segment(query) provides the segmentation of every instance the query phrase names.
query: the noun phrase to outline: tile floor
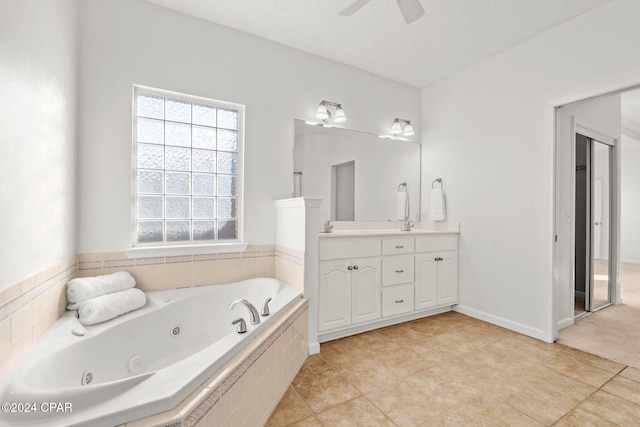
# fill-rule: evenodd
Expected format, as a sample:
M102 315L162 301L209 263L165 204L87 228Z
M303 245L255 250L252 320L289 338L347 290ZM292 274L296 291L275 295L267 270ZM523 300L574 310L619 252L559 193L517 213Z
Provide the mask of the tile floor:
M488 425L525 426L553 425L558 426L640 426L640 370L557 344L548 344L454 312L442 314L321 344L320 354L309 357L267 423L267 427L332 426L484 426Z

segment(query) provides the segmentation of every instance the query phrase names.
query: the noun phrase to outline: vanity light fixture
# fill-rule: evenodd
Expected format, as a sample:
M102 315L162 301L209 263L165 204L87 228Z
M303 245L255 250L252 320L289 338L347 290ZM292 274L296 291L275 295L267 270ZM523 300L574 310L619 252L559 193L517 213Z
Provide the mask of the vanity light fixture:
M324 100L319 104L316 112L315 117L323 121L329 121L333 116L333 122L338 123L346 122L347 118L341 105L340 104ZM335 112L332 114L329 107L335 108Z
M392 124L391 129L391 134L398 136L399 135L407 136L411 136L415 134L413 127L410 121L405 119L395 118Z

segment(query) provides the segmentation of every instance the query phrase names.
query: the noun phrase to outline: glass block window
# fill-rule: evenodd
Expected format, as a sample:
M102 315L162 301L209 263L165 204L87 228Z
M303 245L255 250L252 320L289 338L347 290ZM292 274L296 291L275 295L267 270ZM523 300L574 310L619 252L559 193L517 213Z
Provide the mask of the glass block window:
M239 241L241 228L239 212L240 194L242 134L244 106L146 88L134 87L134 170L135 187L134 208L134 246L207 243Z

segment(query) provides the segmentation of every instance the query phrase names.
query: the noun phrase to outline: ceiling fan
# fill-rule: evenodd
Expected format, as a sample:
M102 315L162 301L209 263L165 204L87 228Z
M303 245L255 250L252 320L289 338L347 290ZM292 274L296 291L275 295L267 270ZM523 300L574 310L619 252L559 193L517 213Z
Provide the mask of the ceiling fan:
M420 3L419 0L397 0L397 4L404 19L408 25L423 16L425 12ZM339 13L341 16L351 16L372 0L355 0L353 3Z

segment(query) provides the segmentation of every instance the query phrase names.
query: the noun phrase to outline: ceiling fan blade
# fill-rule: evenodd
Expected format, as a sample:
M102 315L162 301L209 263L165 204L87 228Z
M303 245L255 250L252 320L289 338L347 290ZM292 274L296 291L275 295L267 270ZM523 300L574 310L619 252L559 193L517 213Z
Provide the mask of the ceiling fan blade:
M340 12L339 15L346 16L350 16L357 12L358 10L371 1L372 0L355 0L352 4Z
M419 0L397 0L398 7L400 10L406 23L409 24L415 21L421 17L425 14L425 12L420 3Z

